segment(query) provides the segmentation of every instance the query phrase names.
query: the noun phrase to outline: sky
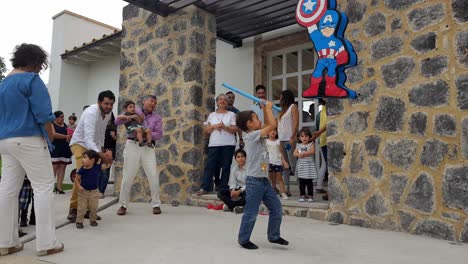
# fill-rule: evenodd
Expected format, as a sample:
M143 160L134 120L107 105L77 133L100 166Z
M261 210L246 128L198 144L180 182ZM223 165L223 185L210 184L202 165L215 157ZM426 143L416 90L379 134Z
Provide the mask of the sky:
M11 55L16 45L23 43L32 43L40 46L50 54L52 37L53 23L52 17L65 9L92 19L99 21L117 28L121 28L122 16L122 8L129 3L121 0L22 0L20 1L2 1L0 8L0 57L4 57L8 71L12 69L10 62ZM49 71L41 72L41 78L47 83L49 76Z

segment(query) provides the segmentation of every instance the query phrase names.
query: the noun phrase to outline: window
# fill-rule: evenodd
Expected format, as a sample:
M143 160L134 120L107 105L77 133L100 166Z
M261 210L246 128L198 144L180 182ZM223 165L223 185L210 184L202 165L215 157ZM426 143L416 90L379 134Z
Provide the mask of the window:
M299 127L309 127L311 131L315 131L315 116L318 111L318 101L314 99L302 98L302 91L308 88L310 84L310 77L316 64L316 53L311 43L302 45L272 52L267 55L268 75L268 98L277 104L279 103L280 95L283 90L289 90L293 92L295 100L299 107L299 111L303 110L299 115Z

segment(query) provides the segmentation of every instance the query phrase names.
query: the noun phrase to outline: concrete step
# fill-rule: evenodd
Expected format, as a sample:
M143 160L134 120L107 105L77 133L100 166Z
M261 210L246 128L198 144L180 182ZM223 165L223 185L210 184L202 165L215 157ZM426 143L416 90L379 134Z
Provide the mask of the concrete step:
M311 203L307 202L298 202L298 196L295 197L293 196L286 200L280 199L283 209L283 214L286 215L300 217L305 217L323 221L326 221L329 207L328 201L315 201ZM199 196L195 194L191 195L191 206L206 207L209 203L217 205L223 202L218 198L216 194L212 193ZM269 211L264 204L260 204L260 213L266 213Z

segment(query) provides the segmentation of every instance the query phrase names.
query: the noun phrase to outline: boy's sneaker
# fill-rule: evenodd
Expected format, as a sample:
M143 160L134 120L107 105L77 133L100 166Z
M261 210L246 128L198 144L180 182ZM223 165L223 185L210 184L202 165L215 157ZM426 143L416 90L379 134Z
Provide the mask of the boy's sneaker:
M242 206L238 206L234 207L234 212L237 214L241 214L245 211L244 210Z
M98 225L97 221L90 221L90 225L93 226L98 226Z
M226 212L232 211L231 210L225 203L223 206L223 211Z
M300 196L302 197L299 198L299 202L305 202L305 197Z
M150 142L146 144L148 145L147 146L151 148L154 148L154 145Z
M275 240L271 240L268 242L273 243L274 243L282 245L289 245L289 242L286 240L280 237L279 238Z
M76 228L79 229L83 229L84 228L83 223L78 223L77 221L76 226Z
M242 244L240 244L242 247L250 250L258 249L258 246L251 242L252 241L248 241Z
M284 200L288 200L289 197L288 196L286 193L282 193L281 196L282 199Z
M313 198L310 197L306 200L309 202L314 202Z
M146 146L146 143L142 142L140 143L139 144L140 147Z

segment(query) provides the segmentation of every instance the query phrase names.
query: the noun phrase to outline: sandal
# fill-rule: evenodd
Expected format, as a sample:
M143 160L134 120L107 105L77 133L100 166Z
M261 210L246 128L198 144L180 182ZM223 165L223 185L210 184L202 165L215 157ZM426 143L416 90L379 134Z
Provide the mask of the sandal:
M209 193L208 192L202 189L201 189L195 193L199 196L202 195Z
M58 253L63 251L64 249L64 245L63 243L59 243L57 246L51 249L45 250L37 251L37 256L45 256Z
M323 189L316 189L316 193L321 194L327 193L328 192Z
M0 256L3 256L15 253L20 251L23 250L23 243L22 243L18 245L13 247L5 248L0 248Z

